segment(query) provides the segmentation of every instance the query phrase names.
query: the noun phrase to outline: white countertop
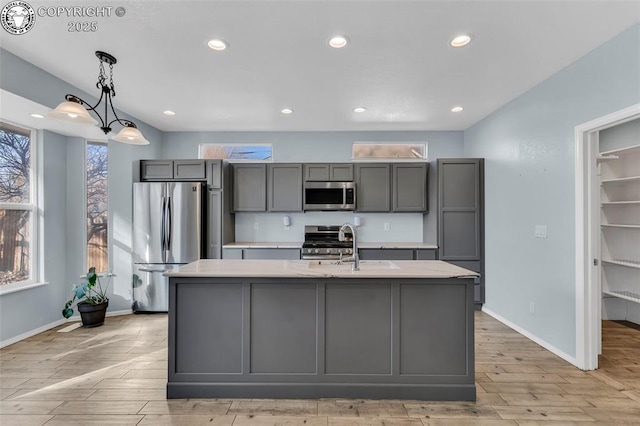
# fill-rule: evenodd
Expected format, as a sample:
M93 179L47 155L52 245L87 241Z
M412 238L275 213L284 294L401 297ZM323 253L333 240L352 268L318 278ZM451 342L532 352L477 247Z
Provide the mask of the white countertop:
M435 244L416 242L358 242L358 247L361 249L436 249L439 247ZM298 249L302 247L303 242L234 242L232 243L224 244L222 248L231 249L240 249L269 248L282 249L289 248Z
M169 277L259 277L263 278L276 277L359 278L442 278L477 277L478 273L441 261L434 260L416 261L360 261L360 271L351 271L351 263L338 265L335 261L297 260L247 260L225 259L207 259L194 262L164 274Z

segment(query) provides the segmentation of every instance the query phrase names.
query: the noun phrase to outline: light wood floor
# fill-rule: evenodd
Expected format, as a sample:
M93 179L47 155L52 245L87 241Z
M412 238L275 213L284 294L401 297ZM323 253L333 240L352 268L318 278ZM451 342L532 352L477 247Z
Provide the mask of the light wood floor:
M604 351L600 370L589 372L581 371L483 313L476 313L476 377L478 396L476 403L451 402L344 400L335 399L305 400L165 400L167 315L131 315L108 318L105 326L94 329L78 329L65 333L57 332L62 326L0 350L0 425L172 425L251 426L282 425L328 426L367 425L383 426L403 425L568 425L581 423L615 425L640 424L640 330L612 322L604 323Z

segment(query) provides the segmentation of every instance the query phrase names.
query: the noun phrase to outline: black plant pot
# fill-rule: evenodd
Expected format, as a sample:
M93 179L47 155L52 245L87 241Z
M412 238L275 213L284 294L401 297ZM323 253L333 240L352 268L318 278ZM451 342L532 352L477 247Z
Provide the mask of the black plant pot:
M77 305L78 310L80 313L83 327L88 328L95 327L103 325L105 320L106 310L108 306L108 300L104 302L96 305L93 305L85 301L79 302Z

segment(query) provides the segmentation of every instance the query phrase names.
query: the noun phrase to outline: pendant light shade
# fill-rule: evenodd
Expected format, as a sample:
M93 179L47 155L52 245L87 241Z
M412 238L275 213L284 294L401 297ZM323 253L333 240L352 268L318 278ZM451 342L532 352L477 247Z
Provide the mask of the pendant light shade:
M112 140L126 144L141 145L146 145L150 143L137 128L136 124L129 120L119 118L112 101L115 96L115 86L113 82L113 67L117 62L115 57L105 52L95 51L96 56L99 60L99 70L97 86L101 92L98 102L93 106L76 95L69 94L65 96L66 101L61 103L53 110L48 113L48 117L70 122L83 124L98 125L105 135L109 135L112 130L111 124L117 123L123 127ZM100 119L99 124L88 112L92 112ZM109 66L109 75L108 77L104 67ZM104 112L104 117L98 110L99 106ZM109 111L113 114L114 118L110 120Z
M146 145L150 143L149 141L145 139L141 132L131 123L122 128L115 137L111 138L115 141L128 144L139 145Z
M95 125L99 122L91 117L86 109L78 102L73 100L65 101L59 104L55 109L48 112L47 117L75 123Z

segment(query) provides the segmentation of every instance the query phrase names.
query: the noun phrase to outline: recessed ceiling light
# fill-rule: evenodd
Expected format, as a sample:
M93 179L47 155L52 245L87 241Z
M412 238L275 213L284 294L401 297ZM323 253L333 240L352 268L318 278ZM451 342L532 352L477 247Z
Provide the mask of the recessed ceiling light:
M170 116L174 116L175 114L175 112L170 110L167 110L162 113L165 115Z
M456 106L451 109L451 112L459 112L463 111L464 108L461 106Z
M465 46L470 43L471 39L471 36L467 34L463 34L458 36L457 36L450 41L450 45L453 47L461 47Z
M333 36L329 41L329 45L334 48L340 48L345 47L348 43L349 39L345 36Z
M227 42L221 39L213 39L208 42L208 46L212 49L217 51L221 51L226 49L228 46Z
M281 110L281 113L284 114L291 114L293 113L293 109L289 108L285 108Z
M365 107L355 107L354 109L353 107L353 112L359 113L367 111Z
M36 113L34 113L30 114L31 117L40 119L45 117L44 116L44 115Z

